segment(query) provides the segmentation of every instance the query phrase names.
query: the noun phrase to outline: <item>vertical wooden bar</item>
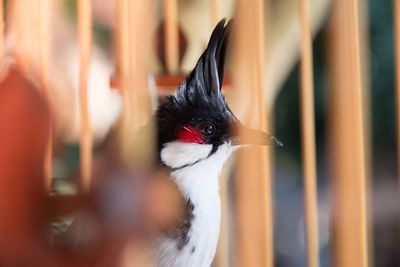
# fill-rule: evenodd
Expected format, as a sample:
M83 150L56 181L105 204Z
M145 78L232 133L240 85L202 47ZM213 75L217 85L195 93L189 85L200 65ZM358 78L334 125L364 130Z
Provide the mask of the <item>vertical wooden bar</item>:
M237 208L237 239L236 254L238 266L260 266L273 267L273 224L270 153L266 147L254 147L241 151L239 158L239 164L235 181ZM237 1L235 26L237 30L234 69L234 88L240 92L240 97L251 99L251 103L245 124L266 131L268 127L267 118L267 110L265 99L265 72L264 61L265 37L264 28L265 10L264 1L260 0L254 1L243 1Z
M360 0L351 0L349 4L351 23L350 21L351 29L350 39L351 41L351 58L353 69L352 76L354 80L353 88L354 88L353 102L354 122L355 123L354 128L355 140L354 144L355 148L355 172L359 198L359 232L360 246L359 251L360 257L359 262L361 267L368 266L367 223L367 217L366 182L367 176L366 172L365 137L365 131L364 120L365 120L363 104L364 101L362 83L361 56L360 32L359 3Z
M398 175L400 175L400 4L398 0L393 0L394 14L394 21L395 39L395 43L396 65L396 100L397 122L397 150L398 156L397 160L398 164ZM399 183L399 187L400 189L400 185Z
M330 26L331 28L329 57L331 70L330 107L330 133L331 143L333 183L333 260L334 266L347 267L352 267L356 266L367 267L368 263L367 209L366 205L367 199L367 184L365 131L364 98L365 91L362 82L360 30L360 10L358 6L362 3L357 0L339 0L334 3Z
M154 31L154 0L145 1L137 0L117 0L117 35L116 46L118 77L120 83L123 100L123 107L119 130L120 138L120 151L123 159L131 166L133 165L139 168L151 161L154 154L154 138L152 129L149 127L146 136L140 136L141 141L136 143L134 137L141 128L146 125L152 125L151 118L152 113L148 82L149 80L148 56L151 46L151 38ZM123 249L120 266L155 266L155 260L151 253L149 246L144 242L136 243L129 242Z
M38 1L24 1L14 0L12 1L8 1L7 14L8 31L13 34L18 41L14 43L12 48L15 55L16 64L24 71L31 73L34 65L36 71L39 67L38 63L39 61L40 51L39 42L32 42L37 39L37 30L39 26L40 19L38 17ZM31 12L26 12L27 9Z
M81 154L81 189L85 191L89 191L91 180L92 156L92 148L93 144L89 113L88 92L88 78L91 58L92 40L92 5L90 0L77 0L78 10L78 31L80 50L80 62L79 85L80 108L81 130L80 138Z
M118 76L120 81L123 98L123 110L120 125L120 146L122 155L125 160L130 163L137 161L143 162L152 159L154 151L153 143L153 134L148 134L139 144L134 142L135 138L132 138L140 128L146 125L151 125L150 119L152 114L151 101L148 82L149 76L148 60L151 44L151 38L154 27L153 1L142 2L138 0L118 0L118 37L117 44L118 66Z
M2 0L0 2L0 60L2 60L4 55L4 47L5 49L4 37L5 31L4 33L5 26L4 9L5 11L4 5L4 1Z
M166 51L166 61L167 71L171 74L176 74L179 70L179 44L178 40L179 36L178 37L179 32L178 15L178 7L177 0L164 0L165 29Z
M117 37L116 44L117 42L118 70L119 79L123 79L123 77L128 77L130 67L129 62L129 21L128 23L129 15L129 0L117 0L117 26L118 24L117 31ZM120 80L122 88L122 94L124 91L124 85L122 80Z
M308 253L307 258L309 267L319 267L319 262L318 226L317 201L316 163L315 125L314 113L313 71L312 40L310 18L310 0L300 0L301 41L301 112L302 124L303 168L305 199L305 208L306 230L307 249Z
M229 180L228 169L229 169L226 165L220 177L220 186L221 208L221 217L220 236L217 248L215 259L215 263L216 267L226 267L230 266L229 263L229 234L228 203L229 199L228 198L228 184ZM220 0L210 0L211 27L213 29L220 19Z
M39 20L39 49L40 49L39 53L40 57L39 61L40 67L40 82L42 90L44 95L49 102L48 73L48 64L49 42L49 33L48 29L49 23L48 21L49 17L49 4L48 0L38 0L38 15L37 19ZM52 183L52 151L53 147L52 142L53 133L52 126L50 123L49 134L49 139L47 145L45 158L44 163L44 172L45 186L48 191L52 190L51 189Z
M221 208L221 219L220 234L218 243L217 250L214 262L215 267L227 267L231 266L229 263L229 213L228 215L229 209L229 188L228 184L229 180L229 171L231 166L225 166L220 177L220 186Z
M262 238L262 246L264 249L262 261L264 266L271 267L274 265L273 249L273 221L272 198L272 185L271 162L271 155L265 146L258 149L260 155L260 172L261 176L259 176L261 189L261 199L264 203L263 212L263 231L265 235ZM265 57L265 14L265 0L257 0L255 6L256 36L255 34L256 48L255 50L256 68L255 78L256 82L256 90L253 91L257 100L257 112L259 115L259 128L265 132L269 132L267 113L265 90Z
M127 158L129 151L126 151L125 144L128 137L132 132L129 130L131 118L130 106L130 98L128 92L128 80L130 76L131 70L131 64L130 47L129 12L129 0L118 0L117 3L117 21L118 25L117 32L117 50L118 62L117 60L118 68L118 78L120 81L121 90L123 98L123 110L120 125L120 140L121 154Z
M48 0L37 0L38 8L38 15L37 20L38 18L39 40L40 70L40 80L43 92L46 97L48 97L48 58L49 44L48 19L49 5Z
M217 24L220 19L220 0L210 0L211 2L211 16L212 28Z

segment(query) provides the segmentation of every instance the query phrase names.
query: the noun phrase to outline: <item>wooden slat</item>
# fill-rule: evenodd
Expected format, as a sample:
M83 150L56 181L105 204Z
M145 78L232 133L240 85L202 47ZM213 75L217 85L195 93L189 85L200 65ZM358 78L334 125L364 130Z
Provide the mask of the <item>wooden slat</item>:
M118 38L117 42L118 68L117 74L120 88L123 96L123 108L119 131L120 133L120 147L123 158L131 164L149 160L153 157L153 137L150 130L148 135L138 144L133 137L142 126L146 125L150 125L150 118L152 113L151 100L148 83L149 75L148 60L149 56L146 52L151 45L151 39L154 22L153 18L154 2L150 1L143 2L138 0L118 0Z
M80 50L80 62L79 85L80 108L81 132L80 136L81 156L80 163L81 161L81 189L84 191L89 191L91 180L92 158L92 150L93 142L89 115L88 90L88 78L91 58L92 40L92 5L90 0L82 0L77 1L78 9L78 31Z
M39 46L40 52L39 50L40 60L40 80L43 93L48 98L48 78L49 80L48 73L48 62L49 40L49 33L48 29L49 21L48 23L49 14L48 16L49 9L49 5L48 0L37 0L38 14L38 18L37 16L38 21L39 37Z
M155 81L158 92L159 95L163 95L163 91L165 94L165 91L170 91L167 93L173 93L179 86L184 80L187 77L183 74L178 74L176 75L159 75L155 77ZM231 80L232 80L231 76L228 74L226 74L223 81L222 90L226 91L230 89L232 84ZM121 88L121 84L119 80L115 77L110 78L110 86L114 89L120 90Z
M211 2L211 16L212 28L216 25L221 18L220 11L220 0L210 0Z
M39 69L40 51L39 42L37 40L38 31L40 21L38 7L38 0L28 1L12 0L14 1L8 1L6 10L8 27L7 31L15 37L15 39L12 43L11 49L16 63L24 72L37 75ZM31 12L27 12L28 9Z
M316 152L314 108L313 70L312 41L310 18L310 0L300 0L301 39L301 104L303 160L303 171L304 181L305 203L306 235L308 256L308 267L319 267L319 261L318 226L317 199L316 164Z
M118 25L117 44L117 51L118 77L119 85L123 98L123 107L119 130L120 138L120 150L123 160L131 166L133 165L139 168L148 163L152 158L154 151L153 147L154 143L153 132L149 131L146 136L141 136L141 143L135 142L135 135L140 128L147 124L151 123L150 118L152 113L148 82L149 75L148 60L149 56L144 52L149 50L154 23L154 1L128 0L117 0L117 21ZM132 242L127 244L122 251L120 266L154 266L155 259L151 257L151 249L144 243L136 243Z
M330 27L330 48L328 52L331 72L330 87L330 130L331 146L329 150L332 154L333 194L333 262L333 266L348 267L358 266L363 267L368 267L368 228L366 203L367 195L366 147L365 136L364 94L367 94L363 88L360 49L360 12L359 5L363 3L358 0L339 0L334 3Z
M123 109L120 124L120 140L121 154L126 156L126 158L129 153L129 149L125 153L126 147L126 141L132 133L130 130L131 119L130 112L131 105L130 102L130 96L127 91L128 91L128 80L130 79L131 67L130 42L130 27L129 29L130 18L129 7L130 9L129 0L118 0L117 3L117 18L118 28L117 26L118 33L116 43L117 41L117 54L118 58L117 60L118 68L117 79L119 82L119 87L122 93L123 99Z
M48 62L49 42L49 33L48 28L49 24L48 20L49 16L49 4L48 0L38 0L38 12L39 38L39 53L40 57L39 61L40 65L40 81L43 94L48 101L50 100L48 84L49 76ZM53 146L52 141L53 135L52 126L50 123L49 134L49 139L47 145L45 158L44 163L44 172L45 186L48 191L52 190L51 189L52 181L52 152Z
M274 266L273 245L273 224L272 193L271 155L265 146L259 149L259 153L261 153L260 162L260 170L263 175L260 177L261 195L261 199L264 203L264 212L263 210L264 218L264 231L265 235L262 241L264 250L262 262L263 262L263 266L270 267ZM264 0L258 0L255 7L256 25L257 32L256 33L256 60L257 76L256 95L255 97L258 101L258 113L260 117L259 121L260 129L266 132L270 131L268 124L265 89L265 62L264 64L265 57L264 53L265 45L265 36L264 32L265 24Z
M178 40L179 36L178 27L179 27L178 22L178 7L177 0L164 0L164 7L165 29L165 37L166 43L165 41L166 47L165 45L166 53L166 64L168 73L172 74L176 74L179 70L179 45Z
M348 2L350 12L349 16L350 20L350 33L351 55L352 72L354 93L353 94L353 104L352 106L354 114L354 132L355 136L354 140L355 152L355 174L359 196L359 224L358 226L360 246L359 251L359 266L361 267L368 266L367 226L366 193L366 176L365 133L364 120L363 97L361 61L360 34L359 1L363 0L352 0Z
M229 177L231 166L225 166L220 177L220 187L221 209L221 219L220 234L217 249L216 255L214 261L214 267L227 267L231 266L229 263L229 226L230 228L229 219Z
M273 230L271 175L270 148L262 147L255 147L241 151L238 159L239 163L235 181L237 208L236 216L237 222L237 242L235 254L237 258L236 262L238 266L264 266L269 267L273 266ZM265 48L264 34L265 13L264 1L260 0L254 1L242 1L237 2L235 22L236 30L234 72L233 78L234 82L234 89L241 93L237 94L243 99L250 99L249 111L243 123L264 131L268 131L267 114L267 108L265 102L264 70Z
M5 21L4 14L4 1L2 0L0 2L0 60L2 60L4 55L4 50L5 46L4 39Z
M254 91L255 95L253 99L257 99L257 112L259 115L259 128L265 132L269 132L267 113L265 87L265 61L265 13L265 7L264 0L258 0L255 4L255 24L256 30L255 41L256 45L255 49L256 71L254 79L256 80L256 86ZM272 199L272 185L271 162L271 156L266 147L258 148L260 155L259 167L261 176L259 175L261 191L261 200L264 204L263 211L263 223L264 221L263 231L265 235L262 238L262 246L264 249L262 261L264 266L271 267L274 265L273 247L273 222Z
M118 71L117 75L119 79L114 79L120 82L118 85L123 89L122 80L129 76L130 68L129 42L129 0L117 0L117 34L118 34L117 39L118 67Z
M396 64L396 69L395 67L396 75L396 101L397 121L397 151L398 155L397 158L398 174L400 178L400 4L398 0L393 0L394 12L394 20L395 38L395 42ZM399 190L400 188L400 180L399 182Z

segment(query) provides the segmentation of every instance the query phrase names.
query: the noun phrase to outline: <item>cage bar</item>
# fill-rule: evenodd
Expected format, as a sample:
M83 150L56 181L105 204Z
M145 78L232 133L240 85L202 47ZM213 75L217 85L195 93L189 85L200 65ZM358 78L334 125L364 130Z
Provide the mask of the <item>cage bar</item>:
M81 166L81 189L85 191L89 190L91 181L92 159L92 152L93 142L89 114L88 91L88 78L91 58L92 40L92 5L90 0L82 0L77 1L78 13L78 30L80 50L80 61L79 84L80 115L80 124L81 129L80 138L81 156L80 160Z
M179 70L179 49L178 36L179 32L178 31L179 27L178 20L178 5L177 0L164 0L165 31L164 34L165 34L166 64L167 70L169 74L176 74Z
M2 0L0 2L0 58L2 61L4 54L4 50L5 46L4 39L5 24L4 11L5 10L4 5L4 1Z
M220 187L221 209L221 216L220 235L214 262L216 267L230 267L229 250L230 246L229 245L230 238L229 231L230 227L229 216L229 184L230 170L232 166L225 166L220 177Z
M210 0L211 2L211 20L213 27L217 24L220 19L220 9L221 11L220 4L220 0Z
M301 43L301 105L303 160L303 170L304 182L306 233L307 249L308 253L307 258L309 267L319 267L319 261L318 226L317 197L316 157L315 124L313 74L312 36L310 26L310 0L300 0Z
M151 162L154 152L154 142L153 133L150 127L147 136L140 136L141 143L135 142L134 136L138 134L139 129L145 125L151 125L151 99L148 81L149 81L148 58L146 51L151 47L150 43L152 30L154 25L153 22L154 1L128 0L117 0L117 22L118 28L116 44L117 64L117 75L123 99L123 108L119 126L120 142L119 146L122 158L126 164L135 166L139 168ZM123 252L121 256L121 266L154 266L154 258L151 257L151 251L146 243L128 242L123 248Z
M120 136L120 151L124 160L130 164L139 162L144 163L151 160L154 154L153 140L152 131L149 131L149 135L142 138L140 144L134 142L135 138L132 138L143 125L151 125L150 119L152 114L150 89L149 91L148 47L150 47L151 35L154 24L153 20L148 19L153 17L154 4L153 1L146 1L146 5L138 0L132 1L118 0L118 22L119 28L117 43L118 80L120 81L120 85L123 98L123 107L119 130Z
M331 30L330 38L331 38L329 54L331 80L330 85L330 134L331 142L330 150L332 154L333 194L333 214L332 218L333 228L333 266L348 267L358 266L363 267L368 267L368 240L367 231L368 227L366 202L367 182L365 140L364 90L362 84L360 27L360 20L365 17L360 17L359 0L342 0L334 3L332 16L330 24Z
M121 91L123 99L123 108L122 115L120 123L120 143L121 151L122 155L127 154L124 147L125 141L130 133L129 128L130 114L129 95L127 91L128 89L128 80L130 76L131 72L130 38L130 30L129 26L130 21L129 10L130 6L129 4L129 0L118 0L117 3L117 31L118 29L116 42L117 44L117 72L119 84Z
M48 86L49 78L48 58L49 46L49 33L48 29L49 21L48 23L49 13L49 4L48 0L38 0L38 10L39 40L39 53L40 57L39 61L40 67L40 82L43 94L49 101L49 90ZM47 146L46 151L44 162L44 170L45 188L49 191L51 190L52 182L52 166L53 132L52 125L50 124L49 134L49 138Z
M270 153L266 147L253 147L240 152L238 159L239 161L237 173L235 178L236 198L237 239L236 254L238 266L273 266L273 239L271 173ZM270 9L264 6L264 1L237 1L235 24L237 32L235 55L236 63L234 67L234 87L239 93L240 99L250 99L244 124L263 130L268 132L267 111L265 96L264 75L265 71L264 62L265 37L264 28L265 9Z
M118 64L117 68L117 72L119 84L118 85L122 87L120 92L124 93L124 86L125 88L124 80L128 77L130 72L130 68L129 41L129 0L117 0L117 12L116 16L117 20L117 41L116 39L117 47L117 55L118 59L117 64Z
M394 14L394 20L395 42L395 48L396 62L395 60L396 65L395 69L396 79L396 102L397 122L397 151L398 155L397 158L398 174L400 178L400 4L398 0L393 0ZM400 180L399 182L399 190L400 188Z

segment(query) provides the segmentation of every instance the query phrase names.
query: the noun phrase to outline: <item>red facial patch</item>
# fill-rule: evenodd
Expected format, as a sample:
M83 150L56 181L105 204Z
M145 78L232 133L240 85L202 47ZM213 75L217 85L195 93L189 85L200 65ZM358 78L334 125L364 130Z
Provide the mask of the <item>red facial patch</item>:
M180 130L178 131L177 136L178 140L182 142L190 143L194 143L203 144L205 143L203 136L198 129L195 128L190 126L185 126Z

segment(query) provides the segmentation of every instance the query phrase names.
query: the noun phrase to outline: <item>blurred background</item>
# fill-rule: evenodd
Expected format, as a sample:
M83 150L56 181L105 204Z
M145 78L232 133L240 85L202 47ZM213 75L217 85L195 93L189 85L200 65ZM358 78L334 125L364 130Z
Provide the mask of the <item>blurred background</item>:
M79 81L80 57L79 51L77 0L56 0L47 2L46 13L35 13L35 2L10 0L4 2L5 34L2 77L5 81L0 89L0 113L11 121L18 119L1 107L9 96L1 94L1 89L25 86L37 91L45 84L49 93L44 93L47 102L38 106L49 106L51 116L53 142L51 195L79 196L80 144L81 120L79 98ZM265 104L273 132L284 144L284 149L274 149L272 176L274 266L291 267L307 266L307 245L305 229L304 194L300 103L300 63L301 31L299 19L299 0L269 0L265 6L265 51ZM391 1L370 0L360 1L363 89L365 93L367 160L367 204L369 228L369 266L400 267L400 217L398 163L396 133L396 104L394 20L394 7ZM177 4L178 38L178 65L171 67L165 51L168 42L165 38L165 2L154 1L151 11L147 9L147 3L135 1L138 13L148 16L148 23L136 25L133 43L140 43L149 75L144 75L150 110L154 110L158 98L173 92L183 78L193 67L206 46L215 22L224 17L231 18L237 12L235 0L220 0L216 8L209 0L178 0ZM88 93L88 111L94 143L94 154L93 172L99 176L124 176L126 170L115 166L114 149L116 132L121 129L120 120L126 103L122 95L122 81L118 79L121 64L116 39L120 31L117 0L93 0L93 43L87 87ZM332 191L333 172L329 125L331 101L329 59L329 52L334 41L331 31L333 0L310 0L310 20L313 37L313 49L316 137L319 240L320 267L339 266L333 263L333 233L332 204L335 200ZM91 242L100 242L96 237L103 227L96 224L90 212L94 206L121 206L124 200L103 202L114 198L125 185L125 179L112 193L114 186L93 180L103 197L100 205L94 196L56 202L54 210L62 209L61 215L50 216L49 229L44 230L48 246L62 247L59 252L64 260ZM229 64L225 92L234 112L242 119L252 104L251 99L238 99L232 91L230 77L234 67ZM32 22L39 20L38 15L47 17L43 24L48 34L44 39L47 43L47 83L42 83L40 50L38 41L40 28ZM32 137L21 149L29 149L31 143L45 144L43 132L30 131L37 124L19 128ZM214 266L233 266L235 259L233 245L224 245L229 248L228 261L221 260L224 254L219 252ZM23 263L12 265L16 259L7 257L5 249L0 255L0 266L28 266ZM232 203L235 198L234 178L228 181L228 207L233 210ZM13 144L22 145L17 136L9 133L2 145ZM149 195L171 188L161 183L149 190ZM234 240L235 228L232 222L227 228L228 241ZM144 216L148 220L154 219L154 215L146 215L138 208L132 216ZM20 201L46 202L43 197L36 199L30 196ZM4 182L3 186L19 188L18 182ZM8 72L9 66L16 66L17 74ZM70 212L83 205L85 212ZM111 250L122 251L119 242ZM120 213L124 213L132 208L122 207ZM83 266L92 260L77 261ZM100 209L108 219L108 209ZM103 260L109 263L114 254ZM234 215L229 215L227 220L234 221ZM228 171L224 176L231 177L233 172ZM138 178L135 187L142 188ZM141 201L129 200L141 206ZM26 241L28 245L35 245L34 241ZM144 223L135 219L134 225ZM156 207L163 200L155 200ZM14 204L3 202L3 207ZM236 165L234 158L229 165Z
M371 266L399 266L399 233L398 180L396 148L396 112L395 89L395 54L393 4L389 1L372 1L365 1L365 13L367 17L366 33L368 42L365 49L370 62L365 67L367 74L365 78L366 87L370 92L370 120L368 128L370 137L371 160L371 190L369 212L371 213L373 242L371 246L374 255ZM275 189L276 199L275 210L277 214L277 243L287 247L276 251L278 259L282 260L282 266L305 266L304 244L298 238L297 249L287 249L293 245L293 235L303 236L300 231L303 218L303 189L301 166L301 146L299 112L299 63L296 62L282 86L276 100L274 107L274 117L276 133L285 143L285 150L276 150ZM329 266L329 226L325 224L330 220L323 216L329 216L330 200L330 182L333 177L329 175L329 154L327 117L329 101L329 88L328 84L326 48L331 41L327 27L325 18L321 28L315 34L313 43L314 65L315 103L318 171L318 194L321 235L321 266ZM282 238L278 237L281 233Z

